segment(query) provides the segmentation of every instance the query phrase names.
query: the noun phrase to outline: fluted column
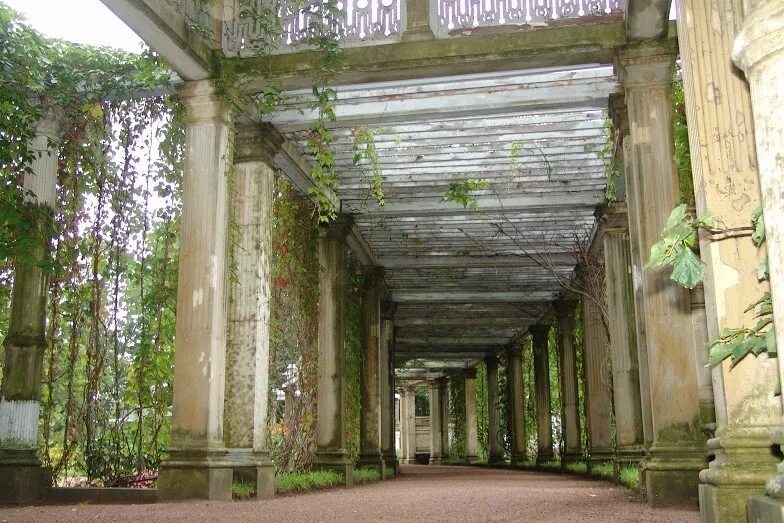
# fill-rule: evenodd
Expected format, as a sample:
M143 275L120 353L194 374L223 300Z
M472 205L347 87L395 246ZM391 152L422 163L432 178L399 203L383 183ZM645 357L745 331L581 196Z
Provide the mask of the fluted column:
M415 456L416 450L416 432L415 409L415 389L407 386L402 390L401 401L401 442L403 463L412 464L416 462Z
M280 136L267 126L256 125L239 128L235 140L234 173L230 189L230 209L236 230L237 242L231 246L236 277L229 282L227 316L226 377L224 436L236 474L255 484L257 498L267 498L275 495L274 468L266 449L267 430L270 310L271 232L275 168L271 160L281 141Z
M227 329L227 295L229 211L228 169L232 161L230 137L233 132L234 108L226 104L225 95L212 80L185 83L180 89L180 98L187 111L181 224L171 438L169 457L161 466L158 483L158 497L163 500L192 498L231 499L232 467L224 441L224 413Z
M510 418L507 422L510 428L512 444L511 453L511 465L522 463L526 461L526 435L522 370L521 348L513 346L507 349L507 374L508 394L510 405Z
M444 454L443 439L444 426L443 411L443 390L445 387L445 382L444 378L439 378L430 383L430 431L431 441L430 464L437 464L441 463Z
M620 465L637 464L644 454L643 416L641 400L634 303L634 292L628 230L628 222L625 203L614 203L602 214L603 228L603 245L606 276L605 280L610 333L610 348L616 433L616 462Z
M705 464L704 448L693 337L691 309L688 291L670 281L668 271L661 269L649 269L642 273L642 317L644 321L651 395L651 434L653 441L649 454L643 464L648 501L655 506L696 501L698 472ZM674 145L672 132L671 79L675 50L667 44L662 46L644 45L627 48L619 57L620 74L626 97L630 127L627 174L629 195L630 234L639 241L639 252L646 260L652 245L658 241L670 212L679 204L679 187L674 161Z
M739 33L734 43L733 59L745 73L749 83L753 113L756 150L758 160L762 207L766 226L766 236L776 341L780 352L784 346L784 265L784 183L782 179L782 152L784 148L784 0L774 0L766 2L746 2L747 12ZM780 463L776 472L766 483L766 496L755 496L750 499L748 513L750 521L764 521L779 522L784 521L784 463ZM772 441L780 446L784 445L784 427L780 420L772 431ZM784 359L779 355L776 362L780 383L784 383ZM782 415L780 403L773 411L774 415Z
M464 370L465 406L466 453L466 458L469 462L478 458L478 437L477 414L476 377L476 368L473 368Z
M722 227L734 228L749 226L753 210L762 204L748 84L739 76L731 58L731 48L742 12L742 0L719 0L709 5L693 0L680 0L679 42L683 67L683 87L685 96L697 212L702 214L710 210L720 217ZM729 360L713 368L713 387L715 391L716 433L707 445L715 457L701 474L700 503L703 516L717 522L738 521L746 517L746 503L749 496L764 493L765 481L775 469L776 458L771 455L769 435L773 427L782 423L779 400L773 395L778 379L774 359L769 361L767 355L746 358L731 368ZM701 242L700 254L707 267L704 283L704 303L707 322L708 338L715 338L726 328L755 325L756 319L743 311L770 289L768 283L757 281L756 270L766 253L757 249L748 236ZM716 13L722 13L724 22L718 32L714 22ZM703 346L700 356L704 358L707 351ZM682 17L688 17L691 23L685 24Z
M609 370L609 342L599 307L593 300L587 298L582 300L584 344L584 370L586 417L586 428L589 463L612 460L614 456L611 425L612 415L611 378Z
M49 240L40 236L30 248L31 261L14 260L14 281L8 332L3 344L5 349L2 388L0 392L0 503L29 503L39 500L45 480L37 455L41 375L45 345L46 308L48 289L48 275L38 264L49 257ZM44 110L39 121L35 122L35 135L28 147L34 153L29 172L24 174L23 189L31 193L28 202L38 205L42 213L34 217L34 231L44 236L54 211L56 199L58 149L60 141L60 110Z
M381 402L381 453L387 475L396 474L398 464L394 446L395 440L395 414L393 354L394 348L394 325L392 320L393 306L390 302L382 302L381 313L382 317L381 330L380 358Z
M345 344L347 277L346 263L347 259L347 249L346 238L353 224L350 217L343 215L319 231L319 286L318 365L318 397L316 427L316 441L317 447L314 463L316 467L336 470L342 474L347 486L353 483L353 465L349 458L346 434L346 349Z
M553 459L553 444L550 399L549 357L548 348L548 337L549 327L545 325L536 325L531 327L534 362L535 395L536 403L538 448L536 462L540 464Z
M381 404L382 396L387 394L381 391L381 316L380 287L383 283L384 272L383 268L375 267L365 271L365 284L363 289L361 319L362 345L362 361L360 385L361 414L360 419L360 449L359 464L376 468L383 474L384 462L381 456Z
M495 355L491 355L486 359L487 381L488 409L488 433L487 437L488 445L488 464L494 464L503 462L503 451L499 437L499 426L498 371L498 363Z
M577 380L577 359L574 341L576 303L572 301L561 301L556 304L555 308L558 325L557 329L558 343L558 353L560 361L561 417L564 453L562 457L562 462L583 460L581 440Z

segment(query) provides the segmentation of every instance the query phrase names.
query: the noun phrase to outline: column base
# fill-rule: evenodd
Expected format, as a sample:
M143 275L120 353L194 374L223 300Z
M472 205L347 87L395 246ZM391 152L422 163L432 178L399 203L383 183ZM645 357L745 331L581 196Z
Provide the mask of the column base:
M168 501L192 499L232 500L233 465L228 458L228 450L176 449L170 449L168 459L160 465L157 491L159 501Z
M27 450L23 451L0 449L0 504L31 504L39 502L42 498L44 489L49 486L49 475L37 458L34 451Z
M408 30L402 33L401 38L401 42L413 42L430 40L434 40L434 35L431 29L427 28L426 29L412 30Z
M227 458L232 463L233 479L252 483L255 487L255 495L256 499L269 499L274 497L275 493L275 471L273 462L269 459L269 455L265 452L254 452L249 449L230 449Z
M709 452L714 451L715 456L706 469L701 471L699 476L702 483L699 487L700 509L703 521L720 523L744 520L747 514L748 499L752 496L761 496L765 494L766 481L775 474L778 458L771 453L770 446L769 429L758 431L727 430L721 437L709 439L707 446Z
M403 458L402 461L403 464L417 464L417 459L414 457L409 457L407 458Z
M510 459L510 465L514 467L519 466L523 464L527 461L527 456L524 454L512 454L511 458Z
M766 496L752 496L748 501L748 510L747 514L749 523L784 523L784 500L773 498Z
M433 456L431 455L429 459L429 464L432 465L442 464L444 459L443 457L439 456Z
M678 505L686 505L697 506L699 499L698 487L699 481L699 471L705 468L706 462L703 449L695 448L681 448L675 447L665 448L660 446L651 448L650 453L642 463L642 476L645 485L647 502L654 508Z
M353 486L353 464L350 460L346 451L317 451L314 460L312 464L312 468L317 469L333 470L342 475L344 479L344 485L348 487Z
M572 452L564 452L561 458L562 463L566 464L567 463L583 462L587 460L581 451L574 451Z
M504 462L503 455L501 454L489 454L488 459L488 464L491 465L496 465L501 464Z
M371 468L378 471L382 479L385 471L385 463L381 453L363 453L359 455L356 464L357 468Z
M588 461L590 464L594 464L606 462L613 462L615 459L615 451L612 449L591 449L590 453L588 457Z
M392 477L396 477L399 472L399 465L396 454L392 453L382 453L382 458L384 465L384 472L381 479L386 479Z
M539 466L547 462L553 461L554 459L554 455L552 452L546 453L548 452L541 452L541 451L537 454L536 461L536 465Z

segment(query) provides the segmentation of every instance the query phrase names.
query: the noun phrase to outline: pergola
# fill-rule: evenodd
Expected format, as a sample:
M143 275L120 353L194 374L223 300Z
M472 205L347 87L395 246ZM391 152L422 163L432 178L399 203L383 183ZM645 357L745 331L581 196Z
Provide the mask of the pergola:
M282 32L264 39L264 24L249 13L269 5L258 1L102 0L172 66L184 82L179 95L188 112L171 450L159 476L161 498L226 498L233 470L245 470L267 494L273 469L263 446L269 321L268 301L272 176L280 171L305 194L317 194L333 203L339 217L320 231L319 360L316 463L351 476L345 448L345 265L349 248L368 275L363 304L362 463L395 468L392 403L395 379L431 383L432 457L439 458L446 432L444 376L464 373L467 391L475 391L471 370L481 360L487 364L489 405L497 400L497 358L508 358L512 465L526 458L519 340L529 332L533 339L539 460L552 458L546 322L557 322L563 458L640 463L649 502L657 506L698 500L708 521L737 521L745 517L747 497L761 493L778 460L769 453L771 429L782 426L780 401L773 396L778 372L765 356L707 370L705 340L748 319L743 309L769 286L754 277L760 254L746 248L742 236L702 241L701 256L708 267L703 293L675 286L664 273L641 268L679 197L671 125L671 81L676 55L681 57L698 212L713 209L727 228L744 224L759 201L766 212L774 304L781 275L780 157L784 105L779 101L784 4L764 13L760 2L683 0L677 25L669 20L670 3L664 0L355 0L341 2L343 17L333 28L341 43L346 68L336 75L335 166L341 177L336 191L321 188L313 181L307 140L314 120L311 83L321 56L305 45L321 3L302 8L290 0L273 4ZM580 447L574 305L583 300L587 450ZM605 266L606 311L574 289L589 252ZM235 256L239 281L226 280L226 236L231 216L242 233L243 252ZM286 97L273 113L260 115L251 102L273 79L281 81ZM622 173L617 203L605 202L608 143ZM371 134L378 162L356 155L358 133ZM782 512L782 504L767 496L752 503L756 511ZM380 173L385 203L376 202L370 182L374 168ZM752 94L730 58L737 32L736 60L752 81ZM410 390L403 395L403 420L414 418ZM42 159L32 167L46 181L52 166ZM489 433L497 430L499 413L491 408ZM224 174L232 170L237 190L231 191ZM6 417L21 416L9 402ZM491 445L490 460L500 459L499 450Z

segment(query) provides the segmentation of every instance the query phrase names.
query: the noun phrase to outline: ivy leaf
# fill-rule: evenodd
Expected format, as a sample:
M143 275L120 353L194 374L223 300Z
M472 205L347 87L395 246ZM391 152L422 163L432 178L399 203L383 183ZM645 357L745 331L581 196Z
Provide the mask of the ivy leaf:
M736 344L736 343L732 341L727 343L717 343L710 348L710 349L706 366L712 366L718 364L732 354Z
M771 328L767 332L765 336L766 349L769 354L777 354L777 348L775 330L775 326L771 326Z
M758 280L762 281L768 278L769 271L768 264L768 259L769 258L765 257L758 266L757 271L757 276Z
M758 247L764 242L766 233L765 228L764 216L762 213L761 206L753 213L752 222L755 228L755 229L752 235L752 239L756 246Z
M684 219L686 215L687 208L686 204L681 204L672 211L665 225L665 230L672 230L681 223Z
M689 289L692 289L705 278L705 266L701 259L696 256L690 249L682 249L675 257L671 279L680 285Z
M665 261L668 257L667 251L668 251L666 240L661 240L652 245L649 260L643 267L643 269L649 269L649 268L662 266Z
M356 152L353 157L353 163L354 165L358 165L361 160L362 156L363 155L359 152Z

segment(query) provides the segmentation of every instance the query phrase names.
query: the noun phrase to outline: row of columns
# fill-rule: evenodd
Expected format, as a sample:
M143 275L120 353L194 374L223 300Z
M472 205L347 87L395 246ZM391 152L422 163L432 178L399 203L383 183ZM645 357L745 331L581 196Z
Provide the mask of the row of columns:
M211 80L185 83L178 92L187 114L179 267L171 442L168 459L160 466L158 489L159 499L231 499L232 480L237 476L255 483L258 498L274 495L274 468L266 448L267 432L270 309L271 232L275 166L273 160L283 138L268 126L234 126L241 105L230 100ZM45 482L37 456L40 370L43 358L47 278L39 267L20 263L16 270L9 334L5 340L6 358L0 403L0 502L28 502L39 498ZM345 343L348 236L352 225L350 218L343 217L319 232L318 393L315 466L338 469L350 485L353 465L347 452ZM392 355L394 335L390 307L381 300L383 271L370 268L362 298L362 356L361 463L378 467L381 472L397 467L394 446ZM25 176L25 185L51 213L56 193L57 117L42 117L32 147L43 153L32 161L32 175ZM229 242L230 222L237 226L238 243ZM42 241L34 256L46 258L47 241ZM228 278L230 259L237 278Z

